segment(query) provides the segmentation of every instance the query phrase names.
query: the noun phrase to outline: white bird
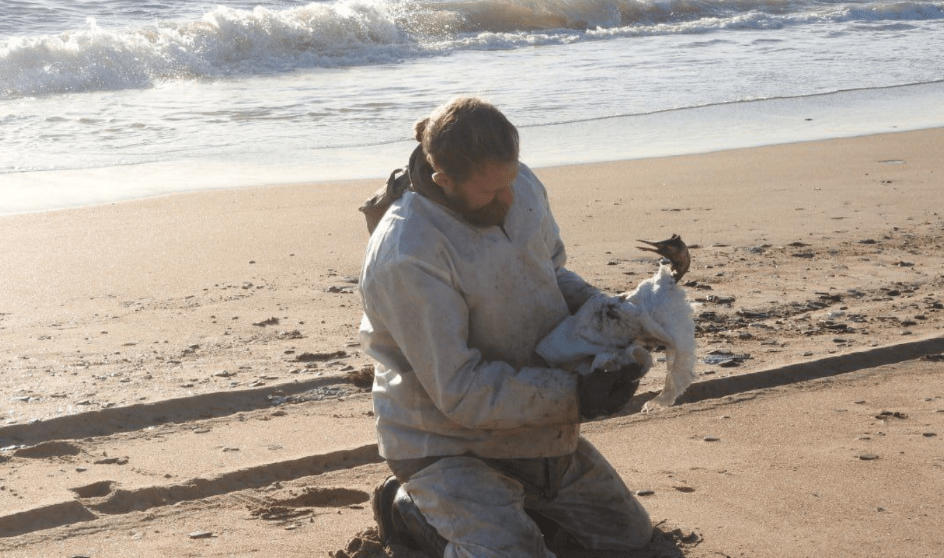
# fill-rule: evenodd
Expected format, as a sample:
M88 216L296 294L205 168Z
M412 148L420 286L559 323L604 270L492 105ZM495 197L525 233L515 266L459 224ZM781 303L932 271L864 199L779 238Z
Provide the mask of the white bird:
M652 366L652 359L645 347L665 345L667 370L663 391L643 407L645 413L656 408L671 406L695 379L696 345L693 307L679 281L690 266L688 249L677 234L670 239L659 242L642 241L656 248L642 248L658 253L672 261L671 267L662 264L654 276L640 284L634 291L611 297L603 295L591 298L572 316L566 319L539 343L536 350L548 363L586 374L593 370L614 370L632 362L642 365L644 373Z

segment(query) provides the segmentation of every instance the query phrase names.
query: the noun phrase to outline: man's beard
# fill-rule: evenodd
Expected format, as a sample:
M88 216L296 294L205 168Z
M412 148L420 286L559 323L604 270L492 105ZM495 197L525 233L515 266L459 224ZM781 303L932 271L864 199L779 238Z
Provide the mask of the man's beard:
M447 198L447 202L448 206L459 214L465 221L474 226L480 228L485 228L503 225L505 218L510 210L510 206L504 203L497 198L485 206L475 210L470 210L465 196L460 193L459 197L453 198Z

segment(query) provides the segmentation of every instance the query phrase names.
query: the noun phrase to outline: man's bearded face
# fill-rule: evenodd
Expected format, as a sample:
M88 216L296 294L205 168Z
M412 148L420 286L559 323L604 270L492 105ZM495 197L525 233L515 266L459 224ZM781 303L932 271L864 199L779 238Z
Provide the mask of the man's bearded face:
M514 200L512 185L518 174L518 162L510 163L490 163L485 165L482 170L455 188L450 196L447 191L449 207L457 212L468 222L474 226L482 228L502 225Z

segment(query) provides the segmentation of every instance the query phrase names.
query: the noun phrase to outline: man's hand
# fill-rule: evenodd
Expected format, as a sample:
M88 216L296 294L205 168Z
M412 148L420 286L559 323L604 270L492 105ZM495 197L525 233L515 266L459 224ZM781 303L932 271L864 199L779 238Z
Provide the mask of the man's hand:
M637 363L633 363L613 371L595 370L585 376L578 376L578 391L580 414L587 419L594 419L601 416L606 416L616 413L629 401L639 386L639 381L644 374L643 367Z

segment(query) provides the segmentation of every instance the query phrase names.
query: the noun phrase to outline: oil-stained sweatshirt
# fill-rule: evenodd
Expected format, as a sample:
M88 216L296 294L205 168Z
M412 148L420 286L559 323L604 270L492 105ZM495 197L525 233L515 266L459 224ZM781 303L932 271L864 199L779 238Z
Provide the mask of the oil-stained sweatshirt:
M535 344L597 291L565 267L566 253L542 183L523 163L513 184L514 201L502 227L476 228L442 205L415 190L406 193L390 207L369 240L360 286L364 311L360 332L363 349L376 361L373 399L380 454L389 459L471 454L493 458L553 457L572 453L577 447L580 420L575 375L546 365L534 352Z

